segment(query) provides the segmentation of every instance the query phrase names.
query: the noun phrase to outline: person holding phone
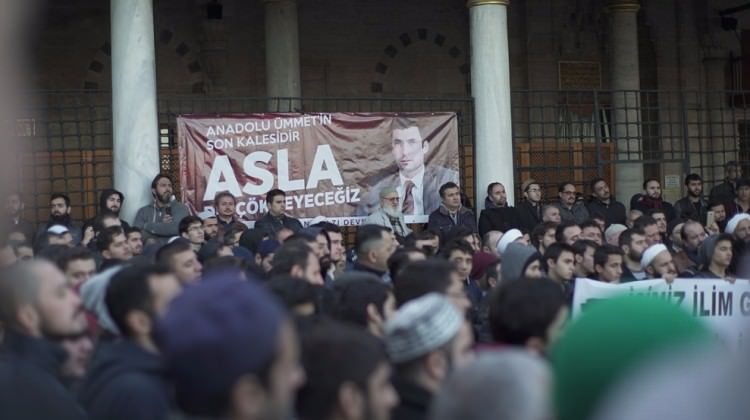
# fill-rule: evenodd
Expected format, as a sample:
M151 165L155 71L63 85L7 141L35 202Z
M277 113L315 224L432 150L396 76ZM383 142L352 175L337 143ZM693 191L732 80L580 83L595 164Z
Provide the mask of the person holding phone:
M152 203L139 209L134 220L134 226L142 230L145 241L153 242L155 241L164 242L170 237L179 235L179 224L183 218L189 215L189 210L184 204L174 200L172 182L171 178L165 174L158 174L152 182L151 187L152 196L154 199Z

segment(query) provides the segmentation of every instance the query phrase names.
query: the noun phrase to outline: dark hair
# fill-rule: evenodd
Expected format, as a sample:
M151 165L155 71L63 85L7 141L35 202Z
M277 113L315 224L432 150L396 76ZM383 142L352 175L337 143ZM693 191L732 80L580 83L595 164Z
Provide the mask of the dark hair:
M103 224L105 220L109 219L120 220L119 215L113 212L109 211L105 211L96 216L93 226L95 232L101 232L104 228Z
M107 285L105 297L105 305L113 321L124 337L131 337L133 333L128 325L127 316L133 311L143 311L152 318L156 316L154 307L153 296L149 282L149 277L171 274L167 268L154 264L141 264L126 267L116 273Z
M387 262L389 273L392 279L398 276L399 272L408 264L412 262L410 258L410 254L415 253L419 253L425 256L424 251L414 247L404 247L398 249L389 257Z
M656 220L652 217L644 214L644 215L640 217L634 221L634 226L632 227L637 228L644 229L648 226L655 225L657 224Z
M599 247L594 241L586 239L581 239L577 241L571 246L575 255L584 255L587 249L587 248L591 248L595 250Z
M290 312L297 306L310 303L315 305L317 300L316 287L310 283L303 279L286 274L273 276L267 283L268 288Z
M435 238L439 238L439 233L432 231L434 230L427 229L422 231L416 232L418 231L412 231L405 239L405 246L415 246L416 242L422 240L430 240Z
M451 284L452 280L452 273L456 271L455 266L446 260L434 259L423 261L418 261L407 264L393 281L394 295L398 306L401 306L407 302L432 292L444 294Z
M274 256L272 269L269 273L271 277L284 274L290 274L293 267L298 266L303 269L307 268L309 255L313 254L313 250L308 245L296 243L292 243L290 244L285 242L282 246L278 248Z
M460 190L460 188L456 183L452 182L448 182L444 184L439 188L439 194L441 198L444 198L444 194L446 190L450 189L455 188Z
M358 255L362 255L367 253L374 242L383 240L384 233L392 231L388 228L377 225L363 225L358 228L355 241L355 248Z
M590 219L585 221L581 224L579 226L583 231L585 228L594 227L600 231L601 233L601 227L592 219Z
M258 252L259 245L264 239L264 237L269 237L269 232L264 229L247 229L241 234L239 241L239 245L249 250L254 254Z
M60 258L55 262L61 271L65 271L70 263L74 261L81 260L95 260L94 254L88 249L84 247L76 247L72 248L68 247L64 247L67 249L60 254Z
M632 239L632 235L638 235L645 236L645 233L643 229L639 227L636 227L624 230L620 235L618 243L620 247L626 246L630 246Z
M489 184L487 188L487 194L488 196L491 195L491 192L494 187L499 185L503 185L499 182L493 182Z
M306 373L307 381L300 389L297 396L296 410L300 417L306 419L323 419L331 417L338 404L341 387L345 384L354 384L363 394L367 394L369 380L375 370L382 364L387 363L387 356L383 345L377 338L356 328L329 320L321 322L311 328L305 328L301 336L301 361Z
M572 185L575 189L575 184L571 183L573 182L565 181L567 182L563 182L558 185L558 193L562 193L567 185Z
M649 178L645 180L644 179L643 186L644 191L647 187L648 183L652 182L656 182L661 186L660 182L658 179L654 178Z
M306 245L318 242L317 241L316 237L308 233L300 231L288 237L284 244L297 244Z
M225 197L231 197L234 203L236 204L236 198L233 194L228 191L221 191L223 192L219 192L215 195L214 202L214 206L218 208L219 202L220 200Z
M725 202L720 199L715 198L708 201L708 208L710 209L712 208L720 205L726 208Z
M71 201L68 195L61 193L52 193L50 197L50 203L55 200L58 199L63 199L65 203L66 207L70 207L70 205Z
M283 190L279 189L273 189L269 191L268 191L266 195L266 203L271 203L273 200L275 196L279 196L280 195L286 197L286 193Z
M369 304L373 304L380 314L384 316L383 307L388 297L392 293L391 287L372 274L363 272L349 272L337 277L333 287L335 301L333 314L336 319L366 328L368 324L368 315L367 308Z
M155 258L156 262L170 268L172 267L172 260L175 255L188 251L192 251L192 246L188 240L183 238L179 238L159 248L156 253Z
M467 227L462 225L458 225L447 231L445 237L445 241L446 243L458 240L465 240L466 237L474 234L474 231Z
M199 260L203 265L202 274L204 278L209 278L215 274L229 273L233 275L242 276L250 280L266 280L266 274L254 263L240 257L234 256L218 256L214 256L201 260L199 255Z
M684 181L684 185L687 186L693 181L703 181L701 176L699 174L695 173L690 173L692 174L687 175Z
M231 224L227 230L223 233L222 242L227 245L230 245L231 238L238 233L243 233L247 230L247 226L240 222L236 222ZM232 245L239 245L239 239L238 242Z
M324 221L315 224L310 227L316 227L321 229L321 231L328 233L335 233L342 234L341 228L337 225L333 223Z
M128 236L132 233L138 233L142 234L142 230L140 228L133 226L129 226L125 228L125 232L126 236Z
M600 177L596 177L589 182L590 193L593 194L595 190L595 185L599 183L600 182L605 182L606 185L606 181L605 179Z
M36 259L43 259L48 261L54 264L64 272L64 268L67 264L63 265L63 259L69 251L76 249L81 249L80 247L76 248L71 248L65 245L47 245L35 252Z
M115 237L119 235L124 235L124 231L121 226L112 226L102 230L98 235L96 239L96 245L98 251L102 252L108 249L113 242Z
M490 298L489 320L491 333L494 340L507 344L524 346L530 338L540 338L546 341L548 328L553 323L561 308L566 305L566 298L560 286L548 278L536 279L522 279L518 281L503 283Z
M549 246L545 251L543 258L544 262L546 266L548 260L554 260L556 263L559 258L564 252L570 252L574 257L576 253L573 247L567 244L563 243L556 243Z
M469 255L469 256L473 256L474 252L470 244L463 240L453 240L445 245L441 250L441 255L444 259L448 260L454 251L459 251Z
M159 173L154 177L152 181L151 186L152 189L156 189L159 180L163 179L164 178L169 179L170 183L174 184L172 177L165 173Z
M179 234L187 233L189 228L191 224L198 223L202 225L202 221L199 217L190 215L185 217L180 221L178 229Z
M550 222L544 222L535 226L530 235L530 239L532 244L535 248L539 248L541 244L541 240L546 234L548 230L553 229L556 231L558 225L554 222L548 221Z
M737 161L729 161L725 163L724 168L727 169L734 167L736 168L740 166Z
M653 209L648 209L645 214L646 215L653 218L653 215L656 214L662 214L666 216L666 212L665 209L661 208L651 208Z
M594 266L604 266L607 262L610 255L617 255L624 256L624 253L621 248L615 246L610 244L604 244L596 249L594 256Z
M570 221L561 221L563 222L559 224L556 229L555 237L557 242L560 243L564 243L565 241L564 232L567 228L575 226L579 226L574 222Z

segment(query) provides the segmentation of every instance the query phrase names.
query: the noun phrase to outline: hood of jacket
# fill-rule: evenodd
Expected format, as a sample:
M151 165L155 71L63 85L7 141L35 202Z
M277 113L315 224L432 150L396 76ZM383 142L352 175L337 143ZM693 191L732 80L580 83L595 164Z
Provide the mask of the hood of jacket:
M122 264L109 268L95 275L86 281L80 288L80 293L84 306L87 310L95 315L100 326L106 330L115 334L119 335L119 331L110 316L105 301L106 289L111 279L117 272L123 268Z
M528 266L533 260L541 257L537 250L531 246L518 243L510 243L502 255L501 270L501 282L514 281L520 279Z
M98 393L108 384L114 381L121 375L131 373L139 373L152 376L159 381L163 373L162 361L158 355L150 353L131 340L122 339L116 341L101 343L95 354L87 376L80 393L80 399L85 407L97 397Z

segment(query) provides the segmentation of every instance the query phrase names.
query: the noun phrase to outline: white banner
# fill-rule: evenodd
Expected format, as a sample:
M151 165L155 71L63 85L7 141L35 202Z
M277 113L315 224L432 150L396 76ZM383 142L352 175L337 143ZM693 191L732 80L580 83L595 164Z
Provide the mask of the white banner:
M638 281L621 284L611 284L593 280L580 278L576 280L572 311L575 318L601 300L624 294L637 295L648 295L667 300L683 308L695 317L705 320L730 348L739 349L749 347L746 338L750 329L750 282L746 280L738 280L733 284L723 280L707 279L677 279L671 284L659 279Z

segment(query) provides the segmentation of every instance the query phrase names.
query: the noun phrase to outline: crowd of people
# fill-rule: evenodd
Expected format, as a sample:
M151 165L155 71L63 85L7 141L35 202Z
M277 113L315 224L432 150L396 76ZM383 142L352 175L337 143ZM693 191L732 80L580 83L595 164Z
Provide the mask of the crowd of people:
M131 224L119 216L125 196L112 188L101 192L98 215L80 225L71 218L71 199L63 193L50 196L50 220L38 227L24 219L24 198L17 192L6 196L7 221L0 243L0 324L0 418L17 419L155 419L180 418L279 419L463 419L570 420L628 418L610 406L608 390L627 378L625 364L673 345L710 337L702 324L667 303L641 299L605 302L567 327L576 279L585 278L611 283L690 277L734 281L750 277L745 255L750 237L750 181L742 177L737 163L729 163L726 180L704 197L703 182L697 173L685 177L686 196L672 205L663 199L659 180L649 179L627 208L613 197L604 178L591 180L587 199L573 182L560 183L556 200L544 200L543 185L529 178L522 185L523 198L515 208L508 203L504 184L490 183L481 211L467 202L458 184L449 181L439 188L440 205L425 226L406 226L403 215L408 204L393 186L379 190L380 205L357 229L354 244L347 244L342 229L320 217L305 225L285 212L285 191L271 189L265 197L268 211L251 229L236 214L237 199L226 191L216 194L213 211L192 216L186 206L175 199L171 177L159 173L151 184L153 201L140 208ZM614 319L629 319L627 326L608 331Z

